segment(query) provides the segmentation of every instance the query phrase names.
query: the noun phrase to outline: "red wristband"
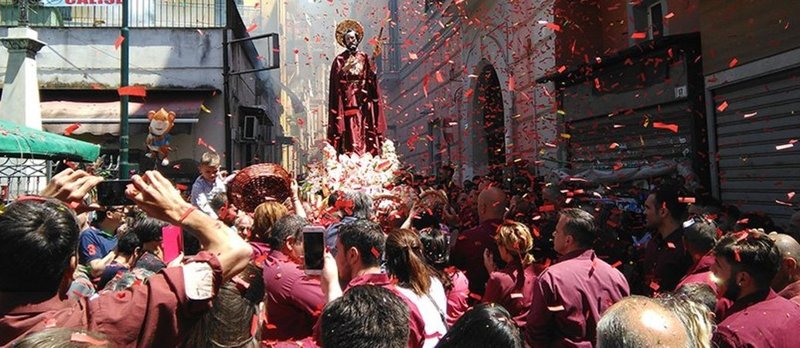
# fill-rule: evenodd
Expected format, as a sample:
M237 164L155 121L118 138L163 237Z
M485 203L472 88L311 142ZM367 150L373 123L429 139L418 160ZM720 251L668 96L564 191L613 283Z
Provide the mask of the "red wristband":
M195 206L190 206L182 215L178 220L179 224L182 224L183 222L196 208Z

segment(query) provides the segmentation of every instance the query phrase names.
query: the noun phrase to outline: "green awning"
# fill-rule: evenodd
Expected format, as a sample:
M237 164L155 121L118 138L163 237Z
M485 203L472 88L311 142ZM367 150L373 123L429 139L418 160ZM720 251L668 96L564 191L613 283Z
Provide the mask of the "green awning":
M51 159L60 160L64 159L76 161L93 162L99 156L100 146L60 135L21 126L9 121L0 120L0 156L16 158Z

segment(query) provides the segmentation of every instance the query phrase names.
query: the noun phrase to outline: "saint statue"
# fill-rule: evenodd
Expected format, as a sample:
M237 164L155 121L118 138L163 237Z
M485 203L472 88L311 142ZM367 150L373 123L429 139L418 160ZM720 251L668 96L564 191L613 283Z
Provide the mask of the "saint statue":
M387 126L378 89L377 77L367 53L357 50L358 46L363 41L364 30L359 22L352 20L345 20L336 27L336 39L338 44L347 49L334 59L330 73L329 96L329 110L327 132L327 140L336 150L338 154L348 153L380 155L385 132Z

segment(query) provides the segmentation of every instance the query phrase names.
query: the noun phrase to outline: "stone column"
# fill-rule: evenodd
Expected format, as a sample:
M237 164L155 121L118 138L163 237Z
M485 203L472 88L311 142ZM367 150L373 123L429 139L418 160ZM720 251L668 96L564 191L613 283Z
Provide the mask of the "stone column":
M37 32L27 27L8 28L8 37L0 39L1 44L8 49L8 59L0 106L0 118L6 120L38 130L42 129L40 101L36 62L35 57L38 51L45 46L44 42L39 41Z

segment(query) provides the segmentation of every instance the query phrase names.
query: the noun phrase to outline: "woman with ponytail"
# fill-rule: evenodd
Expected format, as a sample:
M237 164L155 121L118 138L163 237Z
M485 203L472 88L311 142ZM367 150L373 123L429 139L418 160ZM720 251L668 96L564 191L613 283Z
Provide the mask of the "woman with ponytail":
M484 263L490 275L482 301L486 303L495 303L507 309L518 327L524 328L532 301L533 287L537 277L533 265L534 259L530 252L533 246L533 238L527 226L517 222L507 220L499 226L495 238L501 259L507 263L506 267L498 270L495 266L492 256L488 251L484 253Z
M386 266L389 275L396 279L398 291L416 305L425 323L425 340L423 347L434 347L442 336L447 333L446 316L446 297L444 287L437 271L426 262L421 241L416 233L407 229L400 229L389 234L386 240L385 248Z

